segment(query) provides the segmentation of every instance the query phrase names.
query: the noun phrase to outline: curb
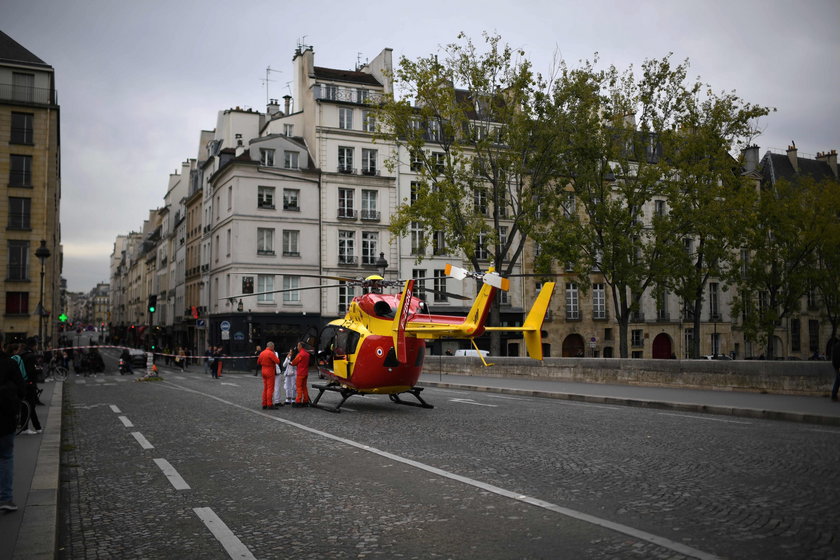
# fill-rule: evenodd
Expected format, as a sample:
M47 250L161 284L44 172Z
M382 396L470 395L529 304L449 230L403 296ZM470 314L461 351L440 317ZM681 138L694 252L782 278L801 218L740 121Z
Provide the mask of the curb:
M42 440L39 450L32 483L23 512L23 517L13 555L14 558L41 559L52 559L56 557L58 538L58 503L60 487L60 453L62 422L63 382L55 382Z
M806 423L833 426L840 426L840 417L786 411L720 406L678 402L647 400L570 393L481 386L439 382L420 381L417 386L467 390L523 396L529 396L601 404L605 404L687 412L702 413L738 417Z

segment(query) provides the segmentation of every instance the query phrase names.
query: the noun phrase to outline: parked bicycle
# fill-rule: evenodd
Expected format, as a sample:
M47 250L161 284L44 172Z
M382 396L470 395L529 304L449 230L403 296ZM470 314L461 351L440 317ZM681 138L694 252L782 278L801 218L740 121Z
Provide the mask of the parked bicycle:
M45 366L44 370L45 380L51 379L57 382L66 380L68 372L67 368L60 365L55 361L51 361Z

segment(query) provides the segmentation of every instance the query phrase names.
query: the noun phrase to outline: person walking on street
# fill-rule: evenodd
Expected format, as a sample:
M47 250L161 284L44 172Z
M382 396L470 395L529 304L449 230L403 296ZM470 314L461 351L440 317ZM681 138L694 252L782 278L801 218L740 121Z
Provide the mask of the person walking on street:
M258 360L260 355L262 351L261 345L257 345L254 354L256 358L255 363L255 370L253 375L255 376L261 373L261 367Z
M296 366L292 365L292 362L294 358L294 348L290 348L283 362L283 373L285 396L286 394L285 402L288 406L294 404L296 393Z
M14 442L20 405L25 395L25 384L18 366L10 357L0 349L0 510L9 512L16 511L18 507L13 500L14 450ZM0 333L0 340L2 340L2 333Z
M835 371L835 380L832 389L831 396L831 400L836 401L838 400L838 389L840 389L840 341L835 340L831 352L831 358L832 366Z
M257 362L261 367L261 372L263 380L262 405L262 409L274 409L273 400L276 367L280 362L279 358L274 350L274 342L268 342L265 350L262 351L258 357Z
M310 402L307 385L310 356L302 342L299 342L297 346L297 354L291 363L296 367L296 398L293 406L298 407L309 406Z
M213 364L214 360L213 356L214 352L214 348L209 345L205 353L205 373L210 374L214 379L216 375L213 375Z
M223 361L221 358L223 354L223 347L216 347L213 354L213 361L212 372L214 378L220 378L222 375L223 365Z

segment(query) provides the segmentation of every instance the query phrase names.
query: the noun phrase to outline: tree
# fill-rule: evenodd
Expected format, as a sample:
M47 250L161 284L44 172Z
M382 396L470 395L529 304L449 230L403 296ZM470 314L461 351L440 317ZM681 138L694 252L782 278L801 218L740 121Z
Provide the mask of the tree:
M687 64L673 65L668 57L659 60L646 60L637 79L632 68L620 73L614 66L598 71L592 61L574 69L562 64L552 92L551 125L558 131L559 151L552 170L556 175L556 189L542 201L541 247L544 258L565 264L577 281L586 287L592 273L601 275L609 287L619 329L620 357L628 357L628 327L633 313L638 313L641 296L650 287L664 283L667 275L662 256L667 243L674 241L667 235L672 229L665 218L646 223L643 210L667 195L667 179L673 174L663 159L662 149L685 111L688 95L685 83Z
M746 147L756 134L754 123L756 119L767 114L770 109L746 103L732 92L717 94L697 83L690 89L683 114L677 118L677 133L664 136L664 159L673 170L666 181L667 197L661 204L661 212L668 212L668 217L654 213L653 220L661 222L661 234L674 241L663 245L663 261L667 267L661 290L670 289L684 304L682 320L692 320L694 335L689 353L692 358L700 355L700 328L704 298L710 277L722 278L728 276L733 253L742 246L742 233L748 226L752 215L743 209L752 207L755 192L752 180L741 172L741 166L730 154Z
M795 181L780 179L774 183L763 186L755 206L755 219L752 226L745 232L745 245L740 264L742 286L733 303L733 314L743 315L743 327L746 338L766 345L766 358L775 358L774 332L784 319L799 311L802 298L818 280L817 249L826 238L837 219L836 183L825 181L819 182L808 176L801 176Z
M472 41L461 34L456 42L445 47L442 58L432 55L413 60L402 57L394 75L395 88L404 95L387 100L377 109L377 138L396 143L395 157L388 162L389 167L407 164L416 175L410 199L402 201L392 219L391 231L401 237L413 231L412 248L418 261L422 260L430 243L438 250L443 246L458 253L478 271L487 260L500 274L507 275L514 271L535 220L537 204L548 184L549 175L543 162L554 146L541 128L543 121L539 117L541 79L534 74L523 52L502 44L498 36L484 35L484 51L480 51ZM498 305L492 308L491 323L498 324ZM498 354L498 338L494 337L493 352Z

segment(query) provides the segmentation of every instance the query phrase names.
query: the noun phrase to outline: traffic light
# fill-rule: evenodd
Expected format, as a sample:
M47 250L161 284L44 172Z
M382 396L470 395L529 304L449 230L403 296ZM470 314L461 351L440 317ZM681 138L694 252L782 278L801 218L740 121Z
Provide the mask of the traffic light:
M155 295L150 295L148 299L148 311L153 314L156 310L156 304L157 296Z

